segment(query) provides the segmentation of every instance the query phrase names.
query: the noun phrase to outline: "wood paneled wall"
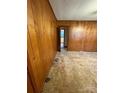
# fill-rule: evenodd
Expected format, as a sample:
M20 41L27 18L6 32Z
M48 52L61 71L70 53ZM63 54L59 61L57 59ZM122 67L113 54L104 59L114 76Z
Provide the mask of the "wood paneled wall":
M57 22L58 26L64 26L69 27L69 31L68 29L69 33L68 48L68 50L79 51L97 51L97 21L59 21Z
M57 49L57 38L56 23L56 19L50 6L48 0L28 0L28 11L27 15L28 21L27 20L28 26L27 38L28 56L28 66L29 72L31 75L31 79L32 79L35 90L35 93L41 93L44 83L46 77L48 73L50 67L54 59Z
M33 85L31 80L31 76L30 78L28 71L27 74L27 87L28 85L27 89L27 93L34 93Z

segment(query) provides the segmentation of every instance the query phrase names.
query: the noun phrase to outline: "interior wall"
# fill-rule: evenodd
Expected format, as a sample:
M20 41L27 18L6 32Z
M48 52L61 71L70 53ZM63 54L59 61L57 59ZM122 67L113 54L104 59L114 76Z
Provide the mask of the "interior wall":
M41 93L44 83L46 77L48 73L50 67L54 59L57 49L57 38L56 23L56 19L50 6L48 0L28 0L28 11L27 15L28 21L27 20L28 28L27 36L28 58L29 58L28 63L29 73L31 74L31 78L35 87L35 93Z
M67 26L70 28L68 29L69 33L68 46L68 50L73 51L97 51L97 21L58 21L57 24L59 26Z
M68 43L68 30L66 26L64 30L65 30L65 31L64 44L65 47L67 47Z
M28 71L27 74L27 87L28 85L27 89L27 93L34 93L34 91L30 77Z

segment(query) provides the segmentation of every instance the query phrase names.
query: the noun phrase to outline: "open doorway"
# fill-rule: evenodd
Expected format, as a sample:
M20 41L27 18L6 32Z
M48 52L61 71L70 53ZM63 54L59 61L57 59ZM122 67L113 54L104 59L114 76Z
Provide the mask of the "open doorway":
M68 33L68 27L59 27L57 31L58 33L58 42L57 47L58 45L58 51L60 51L64 49L65 50L67 50L68 46L68 35L69 31Z
M65 31L62 27L60 30L60 48L63 49L64 49L65 43L65 39L64 41L65 38L64 37Z

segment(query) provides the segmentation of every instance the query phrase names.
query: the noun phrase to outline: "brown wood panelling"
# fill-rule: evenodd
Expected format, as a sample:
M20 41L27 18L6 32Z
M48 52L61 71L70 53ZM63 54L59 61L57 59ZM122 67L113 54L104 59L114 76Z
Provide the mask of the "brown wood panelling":
M97 26L96 28L97 24L97 21L58 21L57 24L59 26L67 26L69 27L69 31L68 29L69 33L68 48L68 50L81 51L97 51Z
M85 22L84 27L85 25L85 35L84 48L85 51L97 51L97 23L95 22Z
M29 73L27 73L27 93L35 93L33 87L33 83L32 85L31 79L29 75Z
M28 0L28 14L27 12L28 18L28 22L27 20L28 26L27 39L28 55L29 59L28 63L28 67L31 75L31 78L35 87L35 93L40 93L42 90L44 83L44 81L47 75L51 65L54 59L57 49L57 38L56 23L56 19L49 4L48 0Z

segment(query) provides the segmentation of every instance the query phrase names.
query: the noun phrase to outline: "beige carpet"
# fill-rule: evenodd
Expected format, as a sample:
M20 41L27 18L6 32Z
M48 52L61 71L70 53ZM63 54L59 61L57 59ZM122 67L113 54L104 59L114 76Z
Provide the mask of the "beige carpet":
M46 82L43 90L43 93L97 93L97 89L96 74L96 69L97 53L95 52L79 52L71 51L68 52L64 50L61 51L63 52L58 52L57 54L54 62L49 73L49 75L50 81Z

